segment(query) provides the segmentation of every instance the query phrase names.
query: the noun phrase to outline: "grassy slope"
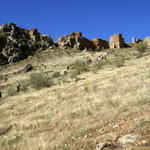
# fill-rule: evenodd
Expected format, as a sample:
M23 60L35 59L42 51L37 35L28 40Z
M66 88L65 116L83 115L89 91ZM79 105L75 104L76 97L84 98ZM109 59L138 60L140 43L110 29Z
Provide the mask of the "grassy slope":
M79 77L83 79L76 82L72 80L68 83L63 83L59 85L55 85L49 88L45 88L38 91L31 88L26 92L21 92L13 96L7 96L0 101L0 149L3 150L76 150L82 149L87 150L93 150L98 142L107 141L111 143L116 144L117 139L122 136L130 133L134 134L138 134L142 136L141 142L136 146L135 150L146 150L150 149L150 146L146 146L140 143L145 140L150 140L150 110L149 106L150 102L150 80L149 76L150 62L150 55L149 55L136 59L126 60L124 66L120 68L109 66L104 67L95 74L91 72L84 73ZM85 55L94 55L90 53L76 53L76 55L62 55L51 52L43 52L36 57L26 60L12 66L8 66L5 68L1 68L1 74L8 74L22 68L22 66L28 62L31 62L37 66L37 70L24 74L11 76L7 83L1 80L1 85L13 84L20 80L28 78L32 72L45 71L59 71L67 67L65 66L80 57L85 57ZM40 64L46 64L48 69L44 70ZM118 127L113 128L114 124ZM55 58L51 56L55 54Z

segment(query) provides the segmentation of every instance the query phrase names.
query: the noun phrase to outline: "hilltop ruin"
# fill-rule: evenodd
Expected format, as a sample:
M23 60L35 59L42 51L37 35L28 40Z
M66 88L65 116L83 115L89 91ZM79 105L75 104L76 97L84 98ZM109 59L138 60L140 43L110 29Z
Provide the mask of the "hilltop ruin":
M125 47L124 37L123 39L122 34L114 34L114 35L110 37L109 41L109 45L111 49L117 48L121 48Z
M29 55L33 55L36 51L49 49L49 50L53 49L57 47L64 49L90 50L99 51L100 51L104 49L109 49L107 48L114 49L128 47L132 46L133 44L141 42L142 40L136 38L132 38L132 43L128 44L126 44L122 34L118 33L111 36L108 41L99 38L95 38L92 40L87 39L83 36L82 32L74 32L68 35L65 35L61 37L54 43L52 39L49 35L44 35L40 33L39 33L37 29L26 29L19 27L15 24L13 23L9 23L11 24L6 24L2 26L0 26L0 64L4 64L16 62L22 59L26 59ZM149 44L150 39L149 37L144 40L145 41Z

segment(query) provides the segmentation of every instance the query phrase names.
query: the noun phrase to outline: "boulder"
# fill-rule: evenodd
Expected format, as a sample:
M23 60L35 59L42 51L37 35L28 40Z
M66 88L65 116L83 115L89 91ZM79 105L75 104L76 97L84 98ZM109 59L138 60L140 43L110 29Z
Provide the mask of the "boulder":
M109 40L109 47L112 49L117 48L121 48L125 47L124 37L123 39L122 34L115 34L111 36Z
M25 73L31 71L33 68L32 64L27 64L23 69L19 70L18 71L13 73L14 74Z
M27 64L24 69L24 72L28 72L32 70L33 68L34 67L30 64Z
M2 26L0 26L0 53L7 59L7 63L13 63L22 59L24 59L28 57L29 55L33 55L35 51L48 49L52 44L53 46L53 41L50 37L49 35L44 35L39 33L37 29L32 29L28 30L17 26L16 24L12 23L10 24L6 24Z
M110 143L105 142L101 142L96 145L96 149L94 150L102 150L107 149L105 150L113 149L117 149L117 146Z
M141 140L141 136L137 135L130 134L126 135L122 137L121 137L118 139L118 143L121 143L122 145L131 144L135 144L140 138Z

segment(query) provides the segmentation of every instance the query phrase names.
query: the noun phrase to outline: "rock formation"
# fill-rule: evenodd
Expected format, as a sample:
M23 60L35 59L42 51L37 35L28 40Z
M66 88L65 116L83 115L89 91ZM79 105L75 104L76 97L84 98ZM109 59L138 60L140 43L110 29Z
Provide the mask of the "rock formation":
M12 23L10 24L6 24L2 26L0 26L0 63L11 63L19 61L19 60L27 58L30 55L35 54L33 53L37 50L42 50L46 49L53 44L53 42L51 38L47 35L43 35L38 32L37 29L33 29L29 30L18 27L16 24Z
M96 48L96 50L101 50L102 49L109 48L109 46L108 41L103 40L98 38L94 38L92 41L94 44Z
M71 48L83 50L86 49L95 49L95 47L94 43L86 38L83 37L81 32L74 32L69 35L66 35L59 38L57 42L59 46L60 47L64 49Z
M122 34L115 34L111 36L109 40L109 45L111 49L117 48L121 48L125 47L124 37L123 39Z
M92 41L84 37L83 37L81 32L74 32L69 35L66 35L59 38L57 42L58 46L64 49L72 48L82 50L86 49L87 50L91 49L92 50L100 50L104 48L108 48L109 46L108 42L104 40L96 38L92 40Z

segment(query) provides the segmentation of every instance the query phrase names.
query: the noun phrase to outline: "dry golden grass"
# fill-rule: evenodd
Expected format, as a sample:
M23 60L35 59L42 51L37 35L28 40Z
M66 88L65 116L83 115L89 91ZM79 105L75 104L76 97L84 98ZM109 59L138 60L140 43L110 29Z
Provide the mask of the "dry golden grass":
M118 137L130 133L137 133L141 135L143 140L150 140L150 111L149 107L150 103L150 79L149 75L150 67L150 55L145 56L138 59L134 58L130 58L131 56L126 49L120 53L130 59L125 61L122 67L117 67L109 65L105 66L95 74L90 71L83 73L78 77L82 79L76 82L72 79L67 79L71 82L62 83L58 85L57 84L49 88L44 88L38 91L34 89L30 88L25 92L18 93L14 96L6 96L6 93L4 89L4 98L0 100L0 150L82 150L94 150L98 142L107 141L115 143ZM48 67L44 70L37 59L43 59L44 55L53 55L49 52L42 52L43 57L30 59L29 60L32 64L39 67L35 70L26 74L22 74L11 76L8 82L0 81L1 85L14 84L18 81L28 79L31 73L42 71L52 71L50 72L60 71L77 59L87 57L87 55L91 56L93 60L95 55L88 52L75 53L77 55L66 55L51 57L47 56L46 60L41 63ZM3 74L14 72L22 67L28 61L26 60L12 66L8 66L4 69L2 69ZM143 150L150 147L150 146L145 147L138 144L135 149ZM120 125L116 128L112 128L112 126L117 124Z

